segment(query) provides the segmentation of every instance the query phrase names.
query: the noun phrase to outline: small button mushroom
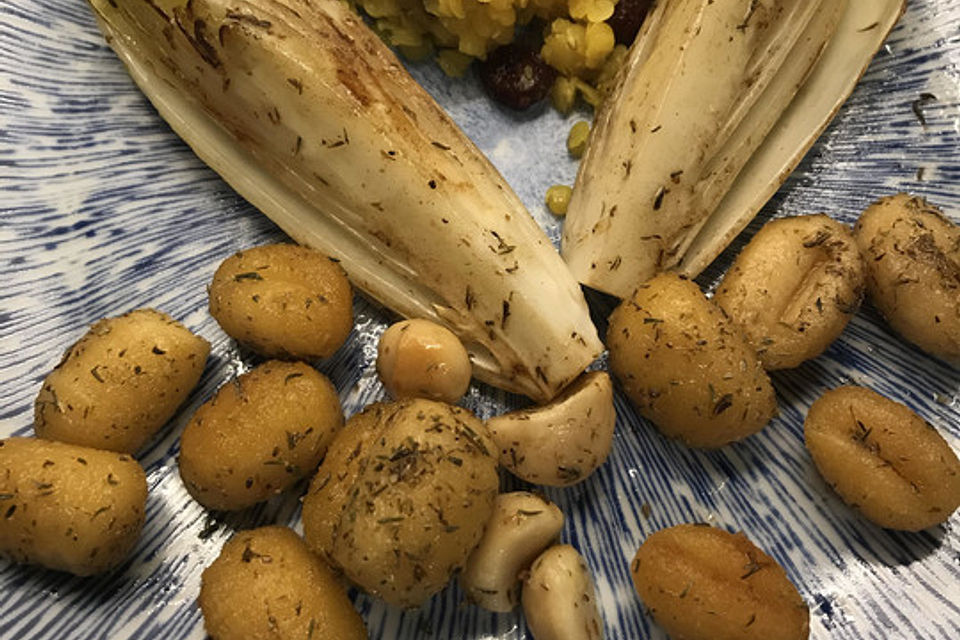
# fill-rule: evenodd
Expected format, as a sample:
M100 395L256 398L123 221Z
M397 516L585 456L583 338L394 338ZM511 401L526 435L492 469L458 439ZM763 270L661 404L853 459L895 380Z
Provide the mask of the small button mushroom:
M597 371L584 374L561 395L547 405L511 412L489 419L487 425L498 447L500 463L516 476L529 482L550 486L569 486L585 480L606 460L611 449L616 417L613 401L612 383L607 372Z
M389 393L395 398L420 397L454 404L461 398L468 388L471 376L471 366L468 354L456 335L441 325L422 319L410 319L393 324L381 336L378 347L377 369L379 377Z
M525 618L535 640L597 640L603 637L602 624L592 577L583 557L571 545L557 545L548 549L535 560L523 585L522 602Z
M493 514L477 548L470 555L460 578L461 584L471 602L490 611L509 612L519 603L520 575L547 546L558 537L563 525L563 514L557 506L539 495L521 491L498 495Z

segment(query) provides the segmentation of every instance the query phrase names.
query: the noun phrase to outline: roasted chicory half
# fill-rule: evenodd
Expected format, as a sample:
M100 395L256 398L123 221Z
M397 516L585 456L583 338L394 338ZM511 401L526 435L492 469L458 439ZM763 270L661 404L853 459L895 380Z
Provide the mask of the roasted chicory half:
M448 325L467 346L477 378L543 402L555 395L603 350L579 287L553 246L501 176L364 23L339 0L89 0L107 39L158 112L207 164L292 237L339 260L357 287L402 316L427 318Z
M623 298L629 296L638 285L660 271L679 267L688 274L698 273L734 238L787 176L847 96L900 13L903 0L727 0L664 0L649 14L629 54L615 90L600 111L579 172L564 227L562 251L575 276L583 283ZM876 13L877 17L859 33L849 28L852 14ZM799 118L791 106L803 86L803 103L812 111ZM743 190L737 187L745 166L759 153L764 159L750 165ZM737 200L724 201L731 189L738 192ZM757 191L755 196L745 197L748 189ZM883 5L872 12L866 6Z

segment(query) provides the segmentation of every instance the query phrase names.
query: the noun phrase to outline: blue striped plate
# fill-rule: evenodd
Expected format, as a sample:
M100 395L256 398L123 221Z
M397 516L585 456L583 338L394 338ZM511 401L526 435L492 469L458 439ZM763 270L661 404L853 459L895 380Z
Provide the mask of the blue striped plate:
M135 87L99 32L82 0L0 0L0 261L8 275L0 294L0 434L32 434L32 404L41 380L63 352L96 319L147 305L167 311L213 344L205 376L180 414L141 455L150 486L146 529L132 557L118 571L88 579L0 563L0 638L204 638L196 600L201 572L234 530L266 523L300 523L296 495L215 521L187 496L175 467L179 432L188 416L220 385L251 364L207 314L205 286L219 261L239 249L283 238L281 233L204 166L158 117ZM661 437L618 395L619 429L609 462L587 482L567 490L546 492L568 515L563 538L583 552L596 577L608 638L664 638L633 593L627 564L641 541L654 530L686 521L705 521L746 533L781 563L811 607L811 637L836 639L960 639L960 516L920 534L895 533L872 526L843 505L819 477L802 444L802 422L808 406L825 390L846 382L862 383L912 407L957 446L960 441L960 376L956 370L901 342L867 306L822 358L774 376L782 413L760 434L717 452L693 451ZM822 211L850 223L872 199L902 189L924 195L956 217L960 211L960 5L954 0L911 0L908 11L846 106L791 179L763 211L761 218ZM558 226L541 204L544 189L553 183L572 183L576 166L565 157L564 139L571 122L547 109L519 117L498 109L481 95L476 80L448 81L431 65L412 70L495 163L554 239ZM419 610L401 611L355 594L373 638L521 639L530 637L519 613L499 616L461 605L463 595L454 585ZM321 367L336 383L348 415L383 395L373 371L376 338L389 318L381 309L357 299L357 326L348 344ZM485 417L517 401L486 387L472 387L465 403ZM740 239L703 278L709 286L746 239Z

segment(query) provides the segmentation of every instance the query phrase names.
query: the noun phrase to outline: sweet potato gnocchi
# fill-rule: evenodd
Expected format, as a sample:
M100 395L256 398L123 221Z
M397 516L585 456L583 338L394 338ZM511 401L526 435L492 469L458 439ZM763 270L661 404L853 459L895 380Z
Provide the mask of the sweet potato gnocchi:
M248 249L226 259L217 269L209 290L209 311L229 336L269 358L308 360L329 357L345 342L352 328L353 320L351 287L341 267L326 256L308 247L290 244L272 244Z
M658 531L647 538L634 556L630 568L637 592L654 619L673 639L694 640L805 640L809 635L809 609L779 563L755 546L743 533L733 534L707 525L683 524Z
M238 533L226 543L217 559L203 572L199 600L206 631L213 640L271 640L281 638L312 640L366 640L368 636L362 620L331 570L309 550L298 535L286 527L269 526Z
M922 198L900 193L877 201L863 212L856 224L854 232L867 264L867 290L871 300L892 327L905 338L931 354L955 362L960 362L960 228L952 222L937 208Z
M0 441L0 554L16 562L35 564L85 577L115 568L125 560L138 541L144 521L147 486L145 474L140 465L128 455L65 443L32 438L12 437Z

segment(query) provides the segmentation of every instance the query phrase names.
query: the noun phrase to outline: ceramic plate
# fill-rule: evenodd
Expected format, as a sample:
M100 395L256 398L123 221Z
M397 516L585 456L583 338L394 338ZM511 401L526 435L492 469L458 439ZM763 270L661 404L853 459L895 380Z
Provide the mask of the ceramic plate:
M282 233L208 170L156 115L105 44L82 0L0 0L0 263L7 275L0 294L0 434L32 434L32 405L43 377L92 321L147 305L162 309L211 342L213 351L200 384L178 415L139 456L149 478L146 528L132 557L116 571L87 580L29 567L0 564L0 638L204 638L197 597L201 572L234 530L270 523L300 524L296 494L232 516L212 516L187 496L177 471L178 433L192 412L222 384L255 363L223 334L207 312L205 287L219 262L239 249L283 239ZM861 383L914 408L960 450L960 372L897 339L868 305L821 358L773 376L781 412L762 433L716 452L695 451L663 438L618 395L618 430L610 459L587 483L562 491L546 491L568 516L562 539L580 549L595 574L607 638L665 638L633 593L627 562L647 535L669 525L696 520L743 532L780 562L810 606L813 639L960 639L960 515L921 534L896 533L872 526L840 502L818 475L802 442L802 421L809 406L823 391L847 382ZM759 218L823 211L848 223L876 197L904 189L926 196L956 218L960 213L960 5L953 0L911 0L908 11L833 124ZM497 108L482 95L474 78L449 82L430 64L412 70L497 166L554 239L559 226L540 203L547 185L572 182L576 166L565 157L564 137L572 121L546 109L519 116ZM401 611L354 593L373 638L529 639L521 614L494 615L462 604L462 593L453 585L418 610ZM319 367L335 381L348 416L384 394L373 372L376 338L391 316L360 298L356 301L357 326L347 345ZM475 385L463 403L486 417L520 401L489 388ZM756 222L701 279L708 288L760 222ZM610 308L593 300L599 318Z

